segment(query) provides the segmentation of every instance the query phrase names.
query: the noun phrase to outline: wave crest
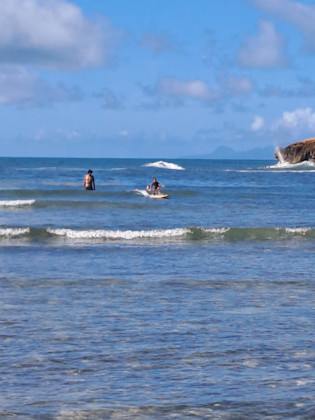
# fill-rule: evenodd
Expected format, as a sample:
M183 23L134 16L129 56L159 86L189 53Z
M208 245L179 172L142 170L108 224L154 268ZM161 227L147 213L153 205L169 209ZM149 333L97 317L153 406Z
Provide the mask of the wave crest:
M189 229L185 228L179 228L160 230L151 230L147 231L143 230L135 231L129 230L125 231L117 230L89 230L79 231L65 228L63 229L54 229L48 228L47 231L52 234L69 238L76 239L102 239L100 238L109 239L126 239L126 240L142 238L167 238L186 235L185 234L189 233Z
M235 241L273 241L315 239L315 229L307 227L302 228L300 227L293 228L289 227L224 227L211 228L199 227L192 227L161 229L143 230L83 230L79 230L68 228L34 228L26 227L22 228L6 227L0 227L0 238L6 238L24 236L31 240L36 242L49 241L50 239L59 237L64 239L81 240L117 240L115 241L144 240L146 241L163 239L163 243L178 241L190 243L197 241L210 242L218 240Z
M12 237L21 236L30 232L30 228L26 227L28 228L0 228L0 237Z
M31 200L0 200L0 207L14 207L31 205L35 203L35 200L33 199Z
M167 162L163 161L158 161L156 162L149 163L142 165L145 167L153 167L165 169L176 170L184 170L186 169L174 163Z

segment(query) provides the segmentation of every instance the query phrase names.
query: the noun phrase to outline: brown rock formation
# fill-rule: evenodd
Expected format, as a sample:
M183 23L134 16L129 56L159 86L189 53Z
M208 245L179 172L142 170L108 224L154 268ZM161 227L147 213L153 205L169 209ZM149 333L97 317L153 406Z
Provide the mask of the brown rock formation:
M293 164L299 163L305 161L311 161L315 162L315 138L309 138L311 139L304 140L290 145L285 148L279 147L275 152L274 156L279 162L283 163L283 161Z

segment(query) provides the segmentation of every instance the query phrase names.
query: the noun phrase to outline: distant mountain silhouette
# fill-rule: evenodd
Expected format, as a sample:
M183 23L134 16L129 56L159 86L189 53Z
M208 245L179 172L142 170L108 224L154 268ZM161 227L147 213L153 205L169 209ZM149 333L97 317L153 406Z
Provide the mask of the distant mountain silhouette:
M221 146L216 149L210 154L199 155L189 156L190 158L211 159L238 159L261 160L274 160L274 155L275 149L271 146L264 148L256 148L250 149L246 151L236 151L230 148L223 146Z

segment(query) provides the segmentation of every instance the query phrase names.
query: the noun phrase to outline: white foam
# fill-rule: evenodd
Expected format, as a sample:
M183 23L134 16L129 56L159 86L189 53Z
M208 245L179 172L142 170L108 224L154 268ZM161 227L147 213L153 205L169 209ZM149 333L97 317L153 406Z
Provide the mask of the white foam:
M128 240L144 238L166 238L182 236L190 232L190 230L186 228L179 228L160 230L151 230L147 231L143 230L136 231L126 230L128 231L115 230L117 231L109 230L83 230L79 231L65 228L61 229L54 229L48 228L47 231L48 233L73 239L123 239Z
M224 234L226 232L230 230L230 228L207 228L202 230L205 232L217 234Z
M145 167L153 167L165 169L176 170L184 170L186 169L174 163L167 162L163 161L158 161L156 162L149 163L142 165Z
M243 365L247 367L254 368L258 366L259 364L258 360L254 359L250 359L243 362Z
M30 232L30 228L0 228L0 238L1 236L10 237L19 236Z
M151 195L147 192L149 191L143 190L141 190L135 189L135 192L140 195L142 195L148 197Z
M35 200L0 200L0 207L6 207L10 206L13 207L20 206L31 205L35 203Z
M135 192L140 195L151 198L153 198L153 199L157 197L153 194L150 194L149 192L145 190L141 190L135 189Z
M309 380L297 380L296 383L297 386L304 386L312 382Z
M311 161L305 161L294 164L284 161L285 162L278 162L277 164L265 167L268 169L293 169L308 168L312 169L315 167L315 163ZM299 170L298 172L303 172Z
M312 229L308 228L285 228L285 231L288 233L302 233L302 234Z
M56 169L60 170L60 168L58 167L40 167L26 168L20 167L22 168L16 168L16 170L23 171L33 171L38 170L36 171L51 170L58 170ZM66 168L61 169L63 170Z

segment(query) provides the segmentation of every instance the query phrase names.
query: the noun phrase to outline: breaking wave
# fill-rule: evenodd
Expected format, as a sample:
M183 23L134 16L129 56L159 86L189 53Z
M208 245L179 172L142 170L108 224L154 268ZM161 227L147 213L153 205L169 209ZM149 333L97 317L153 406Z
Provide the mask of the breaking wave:
M142 165L145 167L153 167L165 169L176 170L184 170L186 169L174 163L171 163L163 161L158 161L156 162L149 163Z
M0 200L0 207L12 207L27 206L31 205L35 203L35 200L31 199L33 200Z
M56 235L70 238L75 239L97 239L101 238L108 239L125 239L127 240L147 238L170 238L178 236L182 236L189 233L189 229L182 228L178 228L161 230L147 230L149 231L142 230L136 231L128 230L124 231L118 230L90 230L78 231L70 229L50 229L50 228L46 230L52 234Z
M270 228L266 227L252 228L221 227L215 228L190 227L146 230L108 230L104 229L92 230L84 230L65 228L55 228L5 227L0 227L0 237L5 239L9 238L22 237L36 242L47 241L60 238L65 240L86 241L94 240L111 241L150 241L163 240L163 243L178 241L191 242L198 241L211 242L215 240L240 241L269 241L290 240L297 239L301 240L308 239L315 239L315 229L311 228L300 228L278 227Z
M20 236L31 233L30 232L30 228L0 228L0 238L3 237L7 237L5 238L12 237Z

